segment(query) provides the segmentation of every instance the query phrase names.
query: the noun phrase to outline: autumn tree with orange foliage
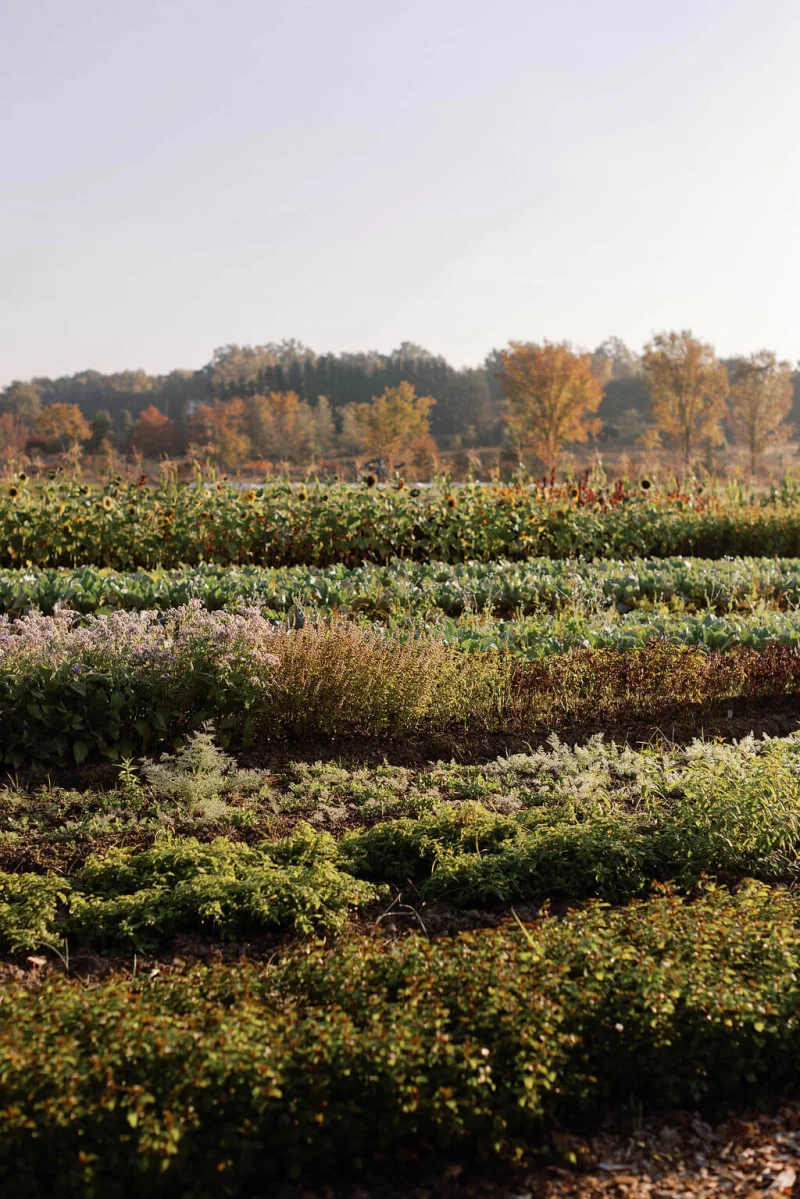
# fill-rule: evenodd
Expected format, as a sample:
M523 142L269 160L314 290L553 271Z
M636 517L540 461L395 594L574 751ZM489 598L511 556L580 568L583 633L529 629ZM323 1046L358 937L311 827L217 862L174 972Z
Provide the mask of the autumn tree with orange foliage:
M717 360L713 348L693 337L690 331L659 333L645 348L643 359L652 398L652 415L660 431L669 436L679 451L684 468L688 468L692 452L702 440L718 445L722 440L721 420L726 416L729 386L726 368Z
M550 470L556 468L564 443L569 442L584 442L600 429L600 422L590 416L596 412L602 398L602 377L608 371L605 363L593 368L592 355L575 352L569 342L553 343L546 341L542 344L510 342L508 349L500 353L501 370L500 377L505 403L504 419L519 451L531 450Z
M147 458L155 458L173 453L176 447L176 436L175 423L154 405L150 404L140 415L130 431L130 446Z
M35 436L50 447L64 451L90 439L92 435L92 430L77 404L57 402L43 408L36 418L34 429Z
M793 432L792 426L784 423L791 409L793 401L792 368L789 362L779 361L772 351L762 350L745 359L738 360L732 370L729 422L737 442L745 446L749 452L751 473L755 474L758 459L768 447L783 443Z
M343 429L343 440L353 448L367 452L372 458L381 459L389 466L395 464L401 455L410 461L435 456L436 448L430 433L429 411L436 401L432 396L417 396L413 384L403 380L398 386L386 388L382 394L373 398L369 403L351 404L344 410Z
M238 398L226 402L219 400L198 405L189 422L189 435L191 443L207 452L209 456L225 469L233 470L247 459L252 446L246 432L247 411L245 401Z

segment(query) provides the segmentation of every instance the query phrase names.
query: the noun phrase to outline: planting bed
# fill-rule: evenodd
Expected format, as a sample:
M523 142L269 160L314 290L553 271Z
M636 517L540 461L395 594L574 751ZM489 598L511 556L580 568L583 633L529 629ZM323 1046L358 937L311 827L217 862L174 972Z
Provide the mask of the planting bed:
M8 1195L196 1196L366 1194L587 1194L672 1192L687 1137L721 1179L733 1159L713 1128L758 1127L758 1107L791 1147L800 1063L800 620L800 560L718 556L774 547L795 554L792 494L752 504L611 489L463 489L449 493L269 488L248 498L222 489L111 485L101 494L57 480L16 500L3 517L9 556L43 563L0 572L0 754L7 773L0 800L0 1185ZM785 1158L776 1150L752 1186L776 1190ZM159 569L152 532L173 527L175 540ZM706 559L634 557L700 546ZM634 1121L639 1140L620 1163L625 1129ZM591 532L591 562L568 555Z

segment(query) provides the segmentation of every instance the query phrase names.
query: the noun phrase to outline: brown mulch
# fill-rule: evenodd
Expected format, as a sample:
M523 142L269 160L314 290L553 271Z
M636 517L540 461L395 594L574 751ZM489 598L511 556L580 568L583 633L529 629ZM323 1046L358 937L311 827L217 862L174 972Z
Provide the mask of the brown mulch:
M668 1123L646 1125L630 1136L599 1136L588 1143L587 1173L554 1172L554 1177L538 1180L528 1193L538 1199L590 1199L623 1195L629 1199L679 1199L720 1195L748 1197L762 1195L800 1197L800 1113L796 1108L783 1110L778 1116L732 1117L714 1128L698 1117L684 1114Z
M712 1126L695 1113L676 1112L666 1121L643 1121L633 1132L606 1131L584 1140L563 1135L554 1137L554 1153L578 1158L578 1166L545 1165L503 1180L477 1176L473 1168L451 1164L422 1181L402 1181L390 1172L361 1183L337 1184L288 1192L292 1199L613 1199L709 1199L713 1196L730 1196L739 1199L800 1199L800 1110L797 1106L781 1110L777 1115L753 1114L734 1116Z
M332 761L347 766L377 766L387 762L395 766L418 767L440 760L457 762L465 765L489 762L501 757L545 748L554 730L563 743L570 745L580 744L601 732L605 741L629 745L634 748L660 741L681 745L702 736L707 739L738 740L748 736L787 736L797 731L800 724L800 696L764 700L726 700L717 705L685 705L655 720L563 724L555 728L527 733L501 733L408 737L398 742L389 737L341 737L324 740L309 739L292 742L263 742L236 755L241 767L278 770L294 762Z

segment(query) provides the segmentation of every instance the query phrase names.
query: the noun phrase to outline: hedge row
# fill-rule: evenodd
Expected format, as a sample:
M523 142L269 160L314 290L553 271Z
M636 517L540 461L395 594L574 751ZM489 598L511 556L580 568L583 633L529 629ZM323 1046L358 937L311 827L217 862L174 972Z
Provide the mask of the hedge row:
M800 1078L800 906L795 894L753 884L733 895L710 887L692 904L670 894L612 911L596 904L561 921L546 919L523 930L515 925L432 943L413 935L393 945L356 935L329 950L318 945L293 950L267 965L197 967L143 977L113 976L96 985L54 978L37 990L25 984L6 985L0 1006L0 1180L7 1194L32 1196L185 1197L262 1193L275 1177L351 1171L376 1153L411 1147L520 1157L540 1143L548 1127L596 1117L611 1103L667 1105L776 1096Z

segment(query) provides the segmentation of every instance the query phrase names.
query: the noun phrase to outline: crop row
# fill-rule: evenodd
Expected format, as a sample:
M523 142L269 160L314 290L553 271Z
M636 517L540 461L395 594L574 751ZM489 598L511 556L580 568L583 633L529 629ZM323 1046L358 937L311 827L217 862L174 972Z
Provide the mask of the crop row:
M112 944L144 951L179 932L201 932L223 939L259 932L338 932L351 909L375 903L392 882L422 904L437 900L460 906L494 906L564 894L571 900L593 896L618 902L642 894L656 881L692 887L706 874L730 880L749 875L767 881L795 882L800 876L800 743L794 739L768 742L757 753L699 756L638 808L622 807L585 788L502 815L474 799L457 804L437 804L420 816L383 820L366 829L347 833L339 841L301 821L289 838L242 843L220 838L204 844L195 839L160 835L149 849L116 848L93 856L71 877L56 873L0 873L0 947L14 951L59 944L66 937L100 950Z
M690 796L702 806L723 779L723 791L734 783L743 792L752 792L755 780L772 778L793 796L800 744L796 736L778 739L749 737L729 743L697 740L688 745L650 744L638 750L596 735L572 747L552 736L546 747L480 764L438 762L415 768L388 765L347 767L331 762L291 762L282 767L241 769L234 757L221 749L207 729L190 735L177 750L124 768L112 789L67 790L49 782L29 791L8 784L0 790L0 869L10 873L75 873L91 853L119 847L150 848L162 832L207 841L222 835L234 841L274 841L303 819L317 829L341 833L387 821L433 817L437 812L459 811L466 802L479 802L489 813L518 816L521 832L529 826L527 814L540 809L557 812L576 823L599 813L671 814L673 799Z
M600 560L533 558L523 562L502 561L453 563L395 559L385 566L369 562L356 566L228 567L206 564L169 570L120 572L98 567L9 569L0 571L0 612L19 614L33 607L50 614L57 605L85 613L121 608L128 610L169 609L197 599L209 610L232 609L246 603L280 615L297 606L384 619L396 614L441 612L452 617L477 612L506 617L571 608L634 608L665 604L676 610L712 609L721 612L765 606L778 609L800 607L800 559L759 558L714 559L695 558Z
M440 734L459 730L532 732L564 727L574 722L659 717L679 705L698 705L735 697L781 697L800 690L800 652L773 642L758 650L735 646L725 653L659 641L625 651L583 649L528 663L500 653L463 654L433 635L399 638L381 630L349 623L315 624L298 631L277 628L256 613L209 613L196 604L165 613L118 613L77 622L73 614L31 615L0 625L0 719L4 760L15 767L82 762L91 756L126 757L214 720L226 742L247 744L256 737Z
M76 479L56 479L42 487L24 483L7 486L0 497L0 566L69 566L91 564L125 570L196 563L281 565L384 562L397 558L451 562L541 556L554 558L698 555L710 558L747 554L800 556L800 505L790 496L727 505L714 497L617 492L585 502L579 489L551 494L536 487L469 485L449 494L445 489L357 489L336 485L294 489L278 482L248 492L228 486L165 484L155 489L112 480L101 490L93 490Z
M475 617L398 621L391 624L401 635L423 630L466 652L500 651L529 660L541 659L576 648L612 649L622 652L658 641L723 650L739 647L762 649L774 644L797 648L800 644L800 613L763 610L739 615L718 616L712 613L695 613L639 611L621 615L617 611L601 614L546 614L509 620Z
M709 886L691 903L669 894L615 909L593 904L560 920L548 919L431 942L416 934L387 945L376 936L352 935L330 949L317 944L286 951L265 965L215 965L113 976L91 987L62 977L33 989L29 983L6 984L0 1009L1 1181L8 1194L78 1196L226 1195L261 1191L270 1178L356 1169L378 1153L434 1143L440 1151L472 1150L514 1159L541 1144L549 1128L599 1115L609 1105L632 1102L658 1106L755 1097L795 1087L800 1070L800 905L795 893L752 883L733 894Z
M562 580L564 603L552 613L543 605L523 604L534 613L507 618L473 610L466 586L461 595L462 616L445 615L455 606L452 593L440 608L420 590L410 594L400 585L393 596L358 598L351 594L349 604L340 604L327 593L320 604L318 592L326 590L312 574L309 588L280 585L277 591L264 570L211 568L209 579L188 571L176 579L166 575L113 576L92 568L81 568L70 576L57 571L0 576L0 600L11 614L41 610L30 606L37 599L45 611L55 612L58 605L76 612L169 611L166 602L173 598L215 611L241 612L245 604L259 601L258 612L276 624L285 621L288 629L326 617L382 626L403 638L419 635L432 636L465 651L499 650L532 660L575 647L629 649L657 639L724 650L737 645L760 649L773 642L795 647L800 646L800 613L795 609L781 611L753 599L752 606L719 615L713 609L683 610L693 605L628 607L622 600L612 608L593 601L581 581L595 568L582 563L583 574L576 572L570 593L566 571ZM653 571L641 587L635 575L628 575L619 589L628 595L638 588L640 594L652 584ZM100 602L102 592L105 600L117 599L118 608ZM224 595L228 608L218 602Z

